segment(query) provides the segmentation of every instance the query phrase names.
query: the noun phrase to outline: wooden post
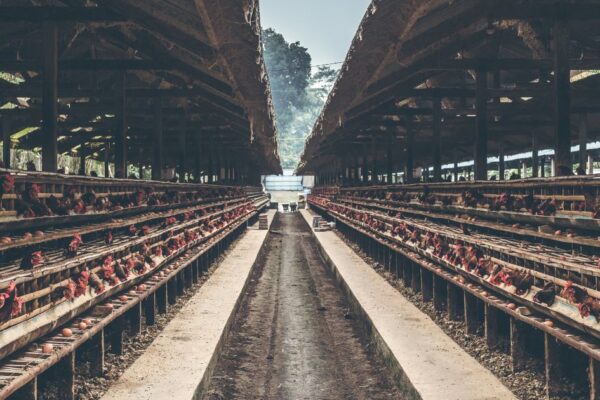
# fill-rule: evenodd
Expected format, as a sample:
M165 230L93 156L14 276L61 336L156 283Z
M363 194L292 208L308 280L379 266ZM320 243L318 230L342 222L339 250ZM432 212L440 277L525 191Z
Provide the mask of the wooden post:
M110 143L105 143L104 152L104 177L109 179L110 175L110 163L109 165L110 159Z
M127 318L129 322L128 329L128 335L133 336L137 335L141 333L142 318L142 305L140 301L136 305L126 312Z
M476 125L475 152L474 156L475 164L475 180L487 180L487 72L482 70L476 70Z
M75 361L75 352L71 352L43 373L38 376L38 393L43 394L52 393L52 400L73 400L75 397L74 389Z
M484 307L485 320L484 321L485 336L487 344L490 349L503 348L506 346L508 338L502 333L502 323L501 318L505 316L496 308L486 303Z
M478 300L475 296L468 292L464 290L464 301L463 299L464 307L464 316L466 332L468 334L476 334L480 326L479 304L480 300Z
M569 35L568 24L566 20L561 19L555 21L553 32L554 52L554 92L555 110L554 114L555 120L555 176L559 176L572 169L571 155L570 150L571 143L570 132L570 77L569 54Z
M505 161L504 146L500 144L499 149L499 180L505 180Z
M433 297L433 276L431 271L425 269L421 269L421 275L420 273L421 281L421 292L423 301L430 301Z
M412 183L414 179L413 177L414 163L414 134L412 121L409 117L406 122L406 132L407 136L406 141L406 157L405 174L405 183Z
M596 399L600 399L600 362L590 357L589 360L589 365L588 370L590 386L590 394L589 398L594 400Z
M180 296L184 295L185 293L185 282L184 271L179 271L177 275L177 295Z
M164 159L163 142L163 120L161 99L159 98L154 101L154 119L153 142L154 156L152 164L152 180L162 180L163 178Z
M45 172L57 172L58 153L57 142L57 115L58 81L58 58L57 35L57 26L55 22L46 21L42 25L42 31L43 35L42 42L43 63L42 120L42 170Z
M99 377L103 375L105 363L105 345L104 330L102 330L92 337L76 350L76 365L78 373L85 377Z
M368 159L366 155L363 155L362 174L363 180L362 178L363 183L367 183L368 181L369 172L368 171Z
M588 123L587 114L583 114L580 118L579 131L579 143L580 147L579 152L579 165L584 171L588 172L588 154L587 150L588 132Z
M441 99L436 97L433 101L433 175L434 182L441 182L441 128L442 118Z
M110 349L113 354L121 355L123 352L123 344L124 322L123 317L121 317L113 322L110 326L109 334L108 334L110 345Z
M177 298L177 283L178 277L179 276L175 275L167 282L167 286L168 302L169 305L173 305L176 304Z
M158 288L157 289L155 293L156 297L156 303L157 309L160 314L164 314L167 313L168 309L168 303L167 284L164 284Z
M394 141L394 135L390 134L388 138L387 155L387 183L388 185L394 183L392 182L394 159L393 160Z
M510 352L512 364L512 371L517 372L526 369L527 365L526 358L527 351L526 350L526 333L524 323L514 318L510 318Z
M37 377L35 377L26 384L20 388L13 394L10 397L11 400L38 400L38 381Z
M186 143L187 131L187 123L185 115L181 120L182 124L178 137L179 151L179 159L178 166L179 182L184 182L185 178L187 159Z
M444 298L443 287L445 283L444 279L433 273L433 299L434 309L438 311L443 310L444 306Z
M422 269L419 265L415 263L411 263L412 268L411 275L411 287L414 292L418 292L422 290L421 285L421 275Z
M449 281L447 283L447 306L448 316L450 320L460 320L462 316L464 307L462 303L463 297L461 289L456 286L453 282Z
M560 357L561 350L560 348L561 344L552 336L545 332L544 333L544 360L545 368L544 368L546 384L546 393L548 398L563 397L570 397L570 392L566 391L563 385L561 385L561 379L564 373Z
M208 184L212 184L214 180L214 168L213 170L214 164L213 166L214 156L213 158L214 147L211 142L208 149Z
M127 110L126 87L126 73L123 71L117 84L116 109L116 124L114 138L115 173L115 178L127 178L127 132L128 128L127 121Z
M155 324L156 316L156 308L157 292L155 291L148 296L144 301L144 310L146 325L150 326Z
M539 168L538 142L538 140L537 135L534 131L532 134L532 177L535 178L539 176L538 170ZM525 175L523 175L522 178L525 178Z
M80 164L78 174L82 176L86 176L86 164L85 166L87 154L87 150L85 147L85 140L80 146L79 152L80 160Z
M10 121L9 117L5 115L1 120L1 125L0 127L2 131L3 149L3 162L5 168L11 168L10 152L11 148L11 141L10 136L11 130L10 125Z

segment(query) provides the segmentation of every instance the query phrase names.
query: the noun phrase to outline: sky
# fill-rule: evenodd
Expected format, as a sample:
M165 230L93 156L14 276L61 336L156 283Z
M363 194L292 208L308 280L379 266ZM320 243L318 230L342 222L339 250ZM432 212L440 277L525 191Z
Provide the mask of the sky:
M344 60L362 18L371 0L260 0L261 16L261 22L263 29L272 28L283 35L288 42L298 41L307 48L312 57L314 65L338 62Z

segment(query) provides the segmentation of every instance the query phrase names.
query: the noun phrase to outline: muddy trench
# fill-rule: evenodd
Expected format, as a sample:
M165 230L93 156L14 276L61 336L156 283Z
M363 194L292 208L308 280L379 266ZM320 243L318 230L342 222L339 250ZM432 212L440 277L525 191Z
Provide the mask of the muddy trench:
M360 323L350 312L348 304L320 256L309 228L299 213L277 213L266 243L266 253L254 270L251 281L215 369L205 399L400 399L401 395L381 360L374 353L374 346L361 334Z

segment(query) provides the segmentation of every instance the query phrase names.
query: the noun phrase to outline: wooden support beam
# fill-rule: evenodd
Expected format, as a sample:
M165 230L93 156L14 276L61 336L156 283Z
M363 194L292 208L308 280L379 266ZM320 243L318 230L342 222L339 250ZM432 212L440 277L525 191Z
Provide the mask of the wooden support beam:
M55 364L40 375L38 377L38 393L52 393L52 400L74 400L75 398L74 386L75 366L75 352L71 352L62 358Z
M184 273L185 272L181 271L177 274L177 283L176 288L178 297L179 296L183 296L185 293L185 278Z
M571 393L565 386L561 384L564 373L563 364L561 358L561 343L558 342L556 338L544 331L544 368L546 384L546 392L547 398L560 398L564 397L569 398Z
M167 290L168 290L167 286L169 285L165 284L158 288L157 289L155 293L156 295L156 306L158 313L163 314L167 313L168 309L168 303L169 305Z
M421 276L421 290L422 298L424 302L430 301L433 297L433 275L431 271L425 269L421 269L420 278Z
M433 100L433 156L434 178L434 182L441 182L441 126L442 120L441 99L437 98Z
M105 363L105 345L104 330L101 330L78 348L76 351L76 363L77 373L85 377L98 377L103 376Z
M157 298L157 291L149 295L144 301L144 308L145 322L147 326L151 326L155 324L156 318L156 314L157 306L156 308Z
M482 308L481 300L476 297L470 293L464 290L464 296L463 303L464 309L463 313L464 317L466 333L469 334L476 334L482 324L481 317L480 308Z
M588 378L590 383L590 389L589 398L594 400L596 399L600 399L600 362L590 357L589 360L588 374Z
M42 154L42 170L46 172L56 172L58 159L57 136L57 122L58 76L58 59L57 28L56 24L52 22L44 22L42 25L43 41L43 84L42 97L43 101L42 120L42 131L43 135Z
M186 118L182 118L180 130L178 134L178 144L179 148L178 167L179 182L184 182L185 178L186 171L187 165L187 130L186 126L187 122Z
M514 318L510 318L510 352L512 364L512 371L515 372L521 371L527 368L527 331L524 323Z
M433 277L433 302L435 310L439 311L444 309L444 304L446 301L444 292L444 288L446 284L444 279L434 274Z
M404 183L413 183L414 159L414 134L412 118L408 118L406 125L406 145L405 164L405 168Z
M538 139L537 135L535 131L533 131L532 136L532 177L538 177L539 173L538 174L539 166L539 156L538 151L539 153ZM525 176L522 177L525 178Z
M3 158L2 160L5 168L11 168L10 152L11 148L10 131L11 130L10 123L10 116L1 116L1 123L0 128L2 132L3 154Z
M417 293L422 290L421 283L421 275L422 269L419 265L415 263L411 263L410 265L412 269L411 274L411 289L416 293Z
M20 388L13 394L10 397L11 400L38 400L38 382L37 377L35 377Z
M455 285L454 283L449 281L447 284L447 308L448 316L450 320L457 321L462 319L464 309L463 300L464 295L462 290Z
M19 22L23 21L32 22L60 21L83 22L99 22L114 21L112 22L126 21L127 18L108 9L100 7L73 7L51 6L2 6L0 9L0 21L9 22Z
M116 99L116 110L114 142L115 168L115 178L127 178L127 133L128 129L127 114L127 100L125 91L126 83L126 76L124 72L120 77L118 84L117 82Z
M580 147L579 152L579 158L578 156L580 167L585 171L587 171L588 155L587 147L588 135L588 118L587 114L583 114L580 116L579 131L579 143Z
M394 135L389 133L388 139L386 159L387 163L386 170L387 180L387 184L392 184L394 160Z
M555 140L555 176L559 176L567 174L572 170L572 166L570 148L571 144L570 121L570 110L571 106L570 91L569 46L569 33L568 22L565 20L556 20L552 31L554 47L553 51L554 61L554 100L555 108L554 112L555 124L554 130Z
M125 329L124 317L120 317L110 325L108 332L108 336L110 345L110 351L114 354L119 355L123 354L123 336Z
M163 180L164 157L163 136L163 120L161 99L157 99L154 103L154 113L153 146L153 150L154 156L152 162L152 180Z
M167 286L168 302L169 305L175 305L177 301L177 283L178 277L179 276L175 275L167 282Z
M487 72L483 70L476 70L476 77L476 131L474 155L475 165L475 180L487 180L487 110Z
M143 303L139 302L126 312L126 317L128 321L128 336L135 336L141 334L142 318L142 304Z

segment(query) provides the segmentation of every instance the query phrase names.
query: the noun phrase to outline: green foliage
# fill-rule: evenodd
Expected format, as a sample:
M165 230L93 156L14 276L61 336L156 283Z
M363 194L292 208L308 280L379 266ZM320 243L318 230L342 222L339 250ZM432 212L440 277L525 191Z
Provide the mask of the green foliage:
M288 43L283 36L272 29L266 29L263 33L264 56L271 84L273 101L277 118L277 124L279 136L278 145L283 169L293 169L297 164L304 147L304 142L320 112L338 72L328 67L320 67L313 73L311 65L311 57L306 48L301 46L300 42Z

